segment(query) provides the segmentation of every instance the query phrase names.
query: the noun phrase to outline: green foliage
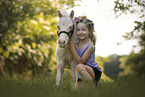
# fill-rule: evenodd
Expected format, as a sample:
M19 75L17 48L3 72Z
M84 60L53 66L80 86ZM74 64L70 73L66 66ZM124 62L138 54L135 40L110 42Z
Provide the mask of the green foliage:
M2 60L5 64L5 71L8 72L13 75L14 71L20 74L24 74L31 70L33 75L37 72L41 73L42 72L47 72L50 70L49 67L56 64L56 60L54 59L55 55L55 51L56 45L57 36L56 33L57 29L56 25L58 21L57 14L57 10L60 8L64 7L64 6L68 8L75 6L74 4L74 0L68 1L70 0L0 0L0 30L0 55L4 60L0 59L0 63Z
M125 60L122 60L121 68L125 69L124 70L124 72L120 75L126 75L124 76L129 75L135 75L139 77L144 77L145 75L145 62L144 57L145 59L145 55L144 51L140 51L140 52L136 54L133 52L128 56L123 59Z
M143 13L144 13L145 2L142 0L118 0L114 1L115 4L114 9L115 13L116 13L120 15L123 13L127 14L129 12L132 14L137 12L141 12L143 14L139 17L143 18L144 17ZM136 9L135 7L137 6L141 8L140 9Z
M117 17L123 14L124 13L126 14L130 12L131 14L140 13L139 16L140 14L139 18L143 19L140 21L137 20L133 22L136 24L136 25L132 31L130 32L126 32L126 35L123 36L124 38L129 40L132 39L138 39L139 41L143 41L141 40L140 40L143 35L144 37L145 31L145 23L144 16L145 18L144 14L145 2L141 0L127 0L129 1L122 0L118 0L113 3L115 3L114 10L116 14L120 14L118 15L117 16Z
M109 60L106 56L106 58L100 56L96 56L96 58L95 59L102 71L104 71L104 62L108 62Z
M138 41L140 48L141 46L141 50L140 52L136 54L133 52L128 56L126 56L123 60L122 58L122 62L123 62L121 67L125 69L124 73L125 75L128 74L133 74L135 75L144 77L145 75L145 71L144 73L145 68L145 64L144 60L145 56L145 19L144 21L145 14L144 16L145 1L143 0L129 0L125 2L125 0L116 0L115 3L114 9L115 13L121 15L123 13L127 14L129 11L131 14L140 13L139 16L140 14L139 18L141 18L141 21L137 20L136 20L133 22L137 25L133 27L135 28L130 32L126 32L126 35L122 36L126 39L129 40L136 39ZM122 72L121 76L123 74ZM132 71L129 71L130 70Z
M121 56L114 54L109 56L108 55L109 61L110 62L106 62L105 60L104 65L104 73L108 76L113 79L117 77L120 71L121 73L122 69L119 68L120 62L121 64L120 59L122 56Z
M101 83L106 82L112 82L113 80L107 76L106 75L104 72L104 64L105 62L109 62L109 58L107 57L105 58L100 56L96 56L96 59L95 59L102 71L101 80L100 81Z

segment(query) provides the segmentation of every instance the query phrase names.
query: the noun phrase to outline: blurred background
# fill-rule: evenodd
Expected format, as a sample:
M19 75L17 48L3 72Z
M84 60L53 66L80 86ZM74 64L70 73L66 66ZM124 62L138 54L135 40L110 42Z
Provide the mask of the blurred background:
M125 35L125 32L131 32L135 25L134 21L137 20L143 21L145 19L141 18L138 17L143 14L139 12L133 13L135 14L127 13L127 15L123 14L122 15L118 17L118 13L115 14L114 8L115 4L114 1L116 0L99 0L99 3L98 0L82 0L82 2L74 2L82 6L76 6L73 8L68 10L74 10L75 12L75 16L78 16L85 15L89 18L92 19L95 25L95 30L97 35L96 54L96 55L100 56L104 56L104 57L115 53L116 54L122 55L124 54L128 54L134 50L136 53L140 51L141 48L138 45L138 44L137 40L130 40L127 41L121 36ZM138 6L134 6L134 9L139 10L141 10L141 7ZM133 44L134 45L138 46L136 48L132 48Z
M68 13L69 11L74 10L76 16L86 15L90 19L94 21L95 27L95 32L97 36L96 50L95 52L96 56L96 60L103 71L103 75L104 79L115 79L120 77L124 77L133 76L140 78L145 78L145 13L145 1L143 0L0 0L0 79L7 78L15 78L30 79L38 75L49 76L47 75L56 74L56 63L55 52L58 38L57 33L57 24L59 20L57 16L57 10L63 8L67 9Z

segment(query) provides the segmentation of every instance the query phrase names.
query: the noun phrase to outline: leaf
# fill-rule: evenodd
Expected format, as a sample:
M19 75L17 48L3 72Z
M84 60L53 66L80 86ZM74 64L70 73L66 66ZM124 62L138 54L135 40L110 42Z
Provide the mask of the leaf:
M7 58L9 57L10 53L8 51L4 51L3 54L4 57Z
M0 47L0 55L3 51L3 48Z
M34 42L32 42L32 48L35 49L36 47L36 43Z

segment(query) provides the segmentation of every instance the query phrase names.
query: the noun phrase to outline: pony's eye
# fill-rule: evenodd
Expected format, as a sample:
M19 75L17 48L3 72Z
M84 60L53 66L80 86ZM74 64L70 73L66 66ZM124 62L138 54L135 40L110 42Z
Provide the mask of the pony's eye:
M70 25L69 29L73 29L72 25L71 27Z
M77 29L77 31L80 31L80 29Z
M82 29L82 31L86 31L86 29Z

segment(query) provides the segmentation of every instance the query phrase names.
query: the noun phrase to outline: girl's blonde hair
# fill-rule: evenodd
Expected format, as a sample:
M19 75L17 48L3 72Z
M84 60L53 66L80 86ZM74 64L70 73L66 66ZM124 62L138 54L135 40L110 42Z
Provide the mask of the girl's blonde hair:
M93 21L92 21L86 18L88 17L85 16L78 16L80 17L76 17L75 20L76 25L81 22L86 23L87 26L90 32L89 37L95 46L96 42L96 35L94 33L94 25Z

